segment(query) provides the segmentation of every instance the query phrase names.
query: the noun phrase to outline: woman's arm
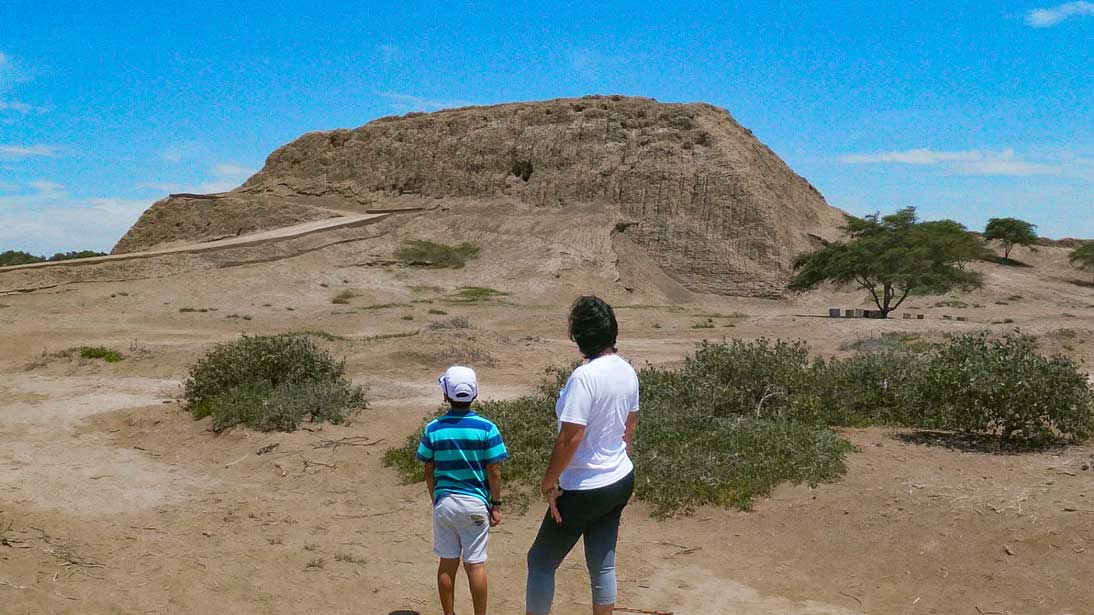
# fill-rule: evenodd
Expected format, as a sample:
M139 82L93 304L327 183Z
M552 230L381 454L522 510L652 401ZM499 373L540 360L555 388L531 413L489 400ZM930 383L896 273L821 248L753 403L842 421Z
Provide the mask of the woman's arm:
M541 485L541 491L545 494L555 489L562 473L572 460L583 439L586 426L574 423L563 422Z
M627 417L625 427L624 439L626 446L626 451L629 457L633 455L633 442L637 427L637 412L630 412Z

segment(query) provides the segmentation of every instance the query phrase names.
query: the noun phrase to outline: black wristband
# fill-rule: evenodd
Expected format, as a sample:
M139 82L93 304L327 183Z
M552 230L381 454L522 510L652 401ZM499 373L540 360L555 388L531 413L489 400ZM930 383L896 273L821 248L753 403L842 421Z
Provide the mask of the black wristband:
M495 500L491 499L490 501L491 507L497 508L498 507L502 507L504 503L503 500Z

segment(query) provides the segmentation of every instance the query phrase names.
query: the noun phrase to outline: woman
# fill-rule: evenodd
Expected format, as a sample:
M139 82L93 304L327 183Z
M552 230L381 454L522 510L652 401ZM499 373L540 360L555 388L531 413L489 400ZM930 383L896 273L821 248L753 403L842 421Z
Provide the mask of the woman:
M587 360L575 369L561 392L556 408L560 431L541 486L549 506L536 539L528 554L526 612L530 615L546 615L550 610L554 594L555 571L579 539L584 536L586 561L591 580L594 615L611 615L616 598L615 551L621 514L634 489L634 468L629 456L635 432L639 402L639 386L636 372L616 351L618 325L612 308L597 296L583 296L574 301L569 318L569 335Z

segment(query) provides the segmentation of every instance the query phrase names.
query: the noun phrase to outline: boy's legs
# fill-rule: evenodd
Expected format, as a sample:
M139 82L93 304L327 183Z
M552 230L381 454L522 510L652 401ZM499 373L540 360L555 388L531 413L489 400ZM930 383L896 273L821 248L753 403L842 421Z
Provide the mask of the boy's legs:
M460 562L460 558L440 558L437 573L438 590L441 604L444 615L454 615L454 596L455 578L459 568Z
M486 615L487 609L488 585L485 562L473 563L464 563L464 569L467 575L475 615Z

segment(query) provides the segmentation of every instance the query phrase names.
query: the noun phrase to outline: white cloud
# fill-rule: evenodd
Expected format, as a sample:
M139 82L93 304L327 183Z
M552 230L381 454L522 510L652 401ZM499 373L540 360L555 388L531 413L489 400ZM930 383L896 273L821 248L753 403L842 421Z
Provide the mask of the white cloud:
M11 144L0 144L0 159L20 159L34 157L55 157L59 156L61 152L61 148L55 146L40 144L29 145Z
M915 149L839 156L838 161L844 164L901 164L941 166L954 173L966 175L1010 176L1063 175L1075 177L1088 177L1083 168L1082 161L1054 156L1045 157L1038 161L1027 160L1016 154L1014 149L1009 148L1001 151L985 150L956 150L952 151L924 149Z
M0 249L21 249L37 254L50 255L57 252L86 249L109 251L117 240L126 232L149 205L148 201L111 198L72 199L59 191L40 190L36 188L34 192L0 196ZM34 182L44 188L60 186L49 182Z
M471 106L477 103L461 100L448 100L432 99L411 95L388 92L377 92L378 95L389 100L391 108L399 113L436 111L443 109Z
M183 193L206 194L226 192L236 188L257 171L241 165L226 163L216 165L207 171L212 179L203 182L191 184L171 182L144 182L137 184L136 188L169 194L176 193Z
M204 151L204 146L200 143L196 141L187 141L169 145L159 152L160 157L170 162L180 162L185 159L191 159L200 156Z
M185 184L165 182L144 182L137 184L136 189L151 190L159 192L171 193L184 192L186 187Z
M393 63L403 58L403 51L399 46L390 44L382 44L376 46L376 52L380 59L385 63Z
M964 161L974 161L982 158L981 152L975 150L961 151L941 151L926 149L913 149L901 151L891 151L868 154L858 154L846 155L839 158L840 162L847 164L892 163L926 165L938 164L943 162Z
M65 186L62 184L54 182L40 180L31 182L29 185L37 192L44 195L58 195L63 193Z
M256 173L256 170L238 165L232 164L218 164L209 171L214 176L220 178L246 178Z
M1028 12L1026 18L1027 25L1038 28L1050 27L1058 24L1071 17L1094 16L1094 2L1082 1L1075 1L1066 3L1053 7L1035 9Z
M40 112L45 112L44 108L37 107L15 100L0 100L0 111L10 111L25 115L35 111Z

